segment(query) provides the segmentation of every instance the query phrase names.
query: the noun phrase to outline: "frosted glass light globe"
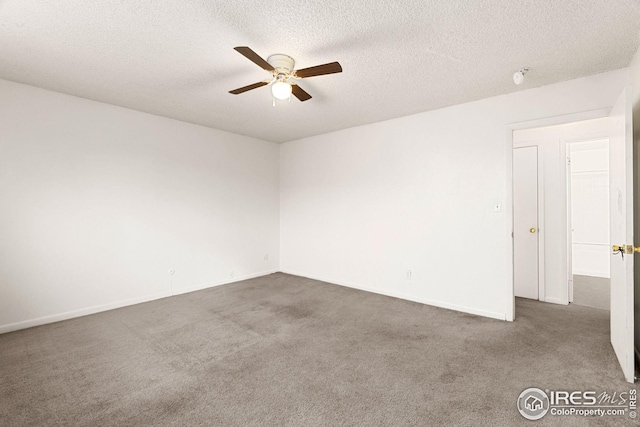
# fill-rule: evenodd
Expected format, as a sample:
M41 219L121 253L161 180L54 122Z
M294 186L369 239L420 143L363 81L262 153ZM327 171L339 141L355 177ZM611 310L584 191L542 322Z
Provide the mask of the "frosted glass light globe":
M272 93L274 97L280 100L284 100L289 98L292 92L292 88L290 84L281 81L275 83L272 87Z

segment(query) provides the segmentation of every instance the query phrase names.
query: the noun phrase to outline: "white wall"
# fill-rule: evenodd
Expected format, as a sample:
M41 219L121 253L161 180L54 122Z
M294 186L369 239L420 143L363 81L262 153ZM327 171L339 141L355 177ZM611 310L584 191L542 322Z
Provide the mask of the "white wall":
M540 167L538 171L541 183L540 188L539 235L543 250L541 255L543 272L540 293L540 300L553 303L568 304L569 257L568 238L567 174L566 159L569 155L566 145L582 141L608 138L609 122L607 117L576 122L553 126L539 127L514 131L513 136L514 147L537 146L538 150ZM609 261L607 249L606 264Z
M272 272L278 269L279 227L278 145L126 109L0 80L0 287L0 333L11 330ZM171 267L177 271L172 278L167 273Z
M581 275L610 278L609 213L609 171L608 140L570 144L571 154L571 192L570 190L572 237L572 271L574 275Z
M585 78L322 135L283 144L280 151L281 173L281 270L314 278L486 316L509 319L513 312L512 286L510 240L510 193L511 141L507 130L514 123L611 107L627 80L627 69ZM502 212L493 212L495 201L504 201ZM412 270L412 280L406 280L406 270Z

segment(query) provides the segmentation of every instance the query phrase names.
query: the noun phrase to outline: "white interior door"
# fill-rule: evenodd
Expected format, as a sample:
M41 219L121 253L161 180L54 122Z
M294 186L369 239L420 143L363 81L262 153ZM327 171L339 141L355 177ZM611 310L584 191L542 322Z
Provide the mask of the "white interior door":
M634 382L634 314L633 310L634 296L634 256L633 246L629 252L627 245L633 245L633 152L632 127L632 107L631 88L626 88L619 97L610 114L610 165L609 169L610 179L610 241L612 245L623 246L624 258L621 253L611 254L610 264L611 284L611 342L627 382Z
M513 198L514 220L514 290L515 296L539 300L538 252L538 155L536 146L513 149Z

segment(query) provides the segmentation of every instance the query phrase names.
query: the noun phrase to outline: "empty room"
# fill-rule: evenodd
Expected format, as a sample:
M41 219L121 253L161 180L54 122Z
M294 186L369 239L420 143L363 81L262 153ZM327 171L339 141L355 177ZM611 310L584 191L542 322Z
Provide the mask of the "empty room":
M640 258L640 237L639 155L634 146L640 139L640 7L638 0L422 1L306 0L276 1L130 0L0 0L0 426L395 426L636 425L637 361L640 354Z

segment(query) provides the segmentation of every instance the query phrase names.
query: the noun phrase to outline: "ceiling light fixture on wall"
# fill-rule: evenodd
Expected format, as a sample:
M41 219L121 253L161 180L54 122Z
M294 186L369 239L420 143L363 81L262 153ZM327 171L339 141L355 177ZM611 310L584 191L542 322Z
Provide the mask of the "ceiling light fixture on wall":
M518 85L522 84L524 80L524 76L530 71L530 68L526 67L522 68L514 73L513 78L514 84Z

